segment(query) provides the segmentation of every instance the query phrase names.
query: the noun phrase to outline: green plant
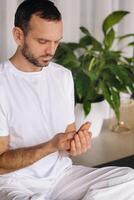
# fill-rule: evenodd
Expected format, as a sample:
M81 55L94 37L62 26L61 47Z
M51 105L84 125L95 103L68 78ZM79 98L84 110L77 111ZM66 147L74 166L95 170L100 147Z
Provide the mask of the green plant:
M134 34L129 34L121 36L116 36L116 33L114 29L114 25L119 23L121 19L130 12L124 11L115 11L106 17L102 25L104 37L102 42L98 41L85 27L80 27L81 32L82 30L83 35L78 43L66 43L64 42L60 44L56 52L55 59L57 63L61 64L72 71L75 87L75 103L82 103L86 116L90 111L92 103L101 101L105 99L109 104L114 111L118 120L120 115L119 111L120 103L120 93L123 92L130 93L134 93L134 57L125 57L123 54L125 50L115 50L114 47L115 42L120 42L125 38L134 36ZM134 42L126 44L126 47L133 46Z

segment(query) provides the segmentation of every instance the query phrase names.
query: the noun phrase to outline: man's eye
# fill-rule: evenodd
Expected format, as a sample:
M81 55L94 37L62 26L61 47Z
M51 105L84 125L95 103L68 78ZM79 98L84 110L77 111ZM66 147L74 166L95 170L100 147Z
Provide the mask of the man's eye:
M44 40L39 40L37 41L41 44L46 44L48 42Z

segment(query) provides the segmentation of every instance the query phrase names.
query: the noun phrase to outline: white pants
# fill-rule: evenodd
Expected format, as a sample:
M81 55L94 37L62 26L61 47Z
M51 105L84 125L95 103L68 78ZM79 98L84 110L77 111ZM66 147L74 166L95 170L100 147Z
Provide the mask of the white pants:
M0 200L134 200L134 170L130 168L124 167L108 167L96 169L97 168L92 168L81 166L74 166L67 169L65 175L55 181L47 180L42 178L28 177L23 176L21 177L4 178L0 177Z

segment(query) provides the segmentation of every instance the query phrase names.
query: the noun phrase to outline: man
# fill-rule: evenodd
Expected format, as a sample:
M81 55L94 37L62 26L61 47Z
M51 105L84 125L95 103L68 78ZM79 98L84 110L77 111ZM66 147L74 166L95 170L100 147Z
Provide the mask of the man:
M134 173L132 169L126 168L116 168L116 167L97 169L72 165L69 155L74 156L83 153L90 147L91 139L91 133L89 132L90 124L89 122L82 125L79 130L75 130L74 115L73 84L72 76L69 70L52 62L50 62L63 35L61 15L52 2L44 0L26 0L18 8L15 15L15 26L13 30L14 39L17 44L17 49L14 55L7 61L1 64L0 81L0 200L7 200L64 200L92 199L99 200L112 199L121 200L134 198L133 185L134 187ZM123 192L128 185L128 192Z

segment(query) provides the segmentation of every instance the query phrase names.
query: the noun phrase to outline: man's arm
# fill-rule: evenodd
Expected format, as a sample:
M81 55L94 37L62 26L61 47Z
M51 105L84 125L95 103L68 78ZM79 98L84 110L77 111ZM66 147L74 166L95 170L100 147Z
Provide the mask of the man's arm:
M35 146L23 148L18 149L10 150L8 146L9 140L9 138L7 137L1 137L0 140L0 174L3 174L18 170L19 169L23 168L30 165L51 153L58 151L63 151L68 149L69 147L69 143L68 141L73 138L74 134L74 132L69 132L65 133L60 133L56 135L53 139L45 143L40 144Z

